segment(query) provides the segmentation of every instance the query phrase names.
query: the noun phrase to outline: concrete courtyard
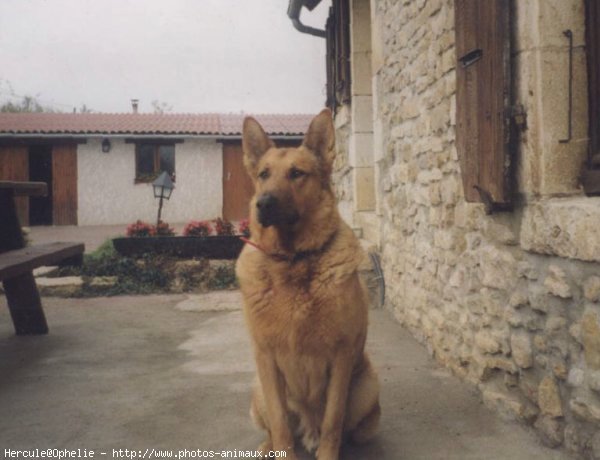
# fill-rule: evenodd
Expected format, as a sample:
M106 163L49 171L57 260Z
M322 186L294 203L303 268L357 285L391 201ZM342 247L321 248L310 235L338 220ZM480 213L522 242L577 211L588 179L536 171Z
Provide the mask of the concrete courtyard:
M84 299L43 298L50 329L48 336L15 337L4 297L0 301L0 454L6 458L6 449L84 449L97 451L94 458L116 458L114 450L126 449L151 459L149 449L180 451L254 450L264 437L251 424L248 412L254 369L250 347L239 308L239 293L235 291L198 295L165 295ZM425 349L394 321L387 311L372 311L368 345L380 374L383 412L380 433L374 442L363 447L345 446L342 459L471 459L543 460L571 458L563 452L546 449L524 426L505 421L484 407L475 389L451 376L430 359Z

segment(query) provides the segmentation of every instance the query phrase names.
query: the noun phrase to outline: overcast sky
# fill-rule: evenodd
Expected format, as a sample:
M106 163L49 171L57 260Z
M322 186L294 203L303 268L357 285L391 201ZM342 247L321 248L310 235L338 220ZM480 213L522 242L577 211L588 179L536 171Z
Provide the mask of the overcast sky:
M139 98L142 112L152 112L151 101L156 100L172 106L172 112L237 112L272 113L317 112L325 102L325 40L297 32L286 15L288 0L0 0L0 102L6 101L11 90L17 95L35 95L42 103L66 111L85 104L96 112L130 112L130 99ZM323 29L330 1L325 0L312 12L303 11L302 22Z

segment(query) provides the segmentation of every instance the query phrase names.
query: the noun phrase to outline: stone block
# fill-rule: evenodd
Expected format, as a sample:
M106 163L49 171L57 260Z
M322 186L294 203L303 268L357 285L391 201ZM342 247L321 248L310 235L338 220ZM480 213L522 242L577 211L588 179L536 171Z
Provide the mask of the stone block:
M374 172L374 168L372 167L353 168L353 180L355 211L367 211L375 209L375 195Z
M440 184L441 188L441 199L445 206L449 207L453 206L457 203L460 192L460 188L462 185L453 174L449 176L443 177Z
M587 382L589 388L594 391L600 393L600 371L592 371L588 373Z
M56 270L57 270L58 267L54 266L41 266L43 267L38 267L33 270L33 273L34 277L45 277L49 274Z
M550 334L555 334L560 332L566 330L567 321L565 318L558 316L549 317L546 321L546 331Z
M600 325L598 315L592 311L587 311L583 316L581 320L581 331L585 360L589 368L593 370L600 370Z
M551 265L548 270L548 276L544 280L544 285L547 289L549 293L555 296L567 299L572 297L572 293L565 272L560 268L556 266Z
M367 51L371 49L371 23L370 4L369 0L352 0L351 5L350 30L351 46L353 51Z
M501 346L500 342L494 334L488 329L484 329L476 333L475 338L475 343L479 350L487 354L496 354L501 352Z
M520 309L529 305L529 300L528 295L526 289L518 289L511 293L509 300L509 305L513 308Z
M591 276L585 280L583 288L584 294L585 299L591 302L600 302L600 276Z
M550 299L545 289L540 286L535 285L530 287L529 292L529 303L532 309L539 312L544 313L548 313L551 308L551 304Z
M538 151L541 169L540 193L544 195L567 194L578 193L581 165L587 154L587 91L584 85L573 85L572 141L568 143L560 143L559 139L566 137L568 128L568 119L565 115L568 105L568 92L566 87L568 80L568 47L565 40L561 49L538 51L540 64L539 72L541 87L537 90L542 93L543 103L536 109L541 118L536 121L544 127L540 132ZM584 48L573 48L573 81L586 81L586 65ZM563 35L554 33L557 37Z
M562 404L558 386L553 377L547 376L542 379L538 388L538 404L542 413L543 414L554 418L563 416Z
M418 173L417 178L418 182L424 185L431 184L429 183L440 181L443 176L441 170L436 168L429 170L423 170Z
M538 24L535 30L538 34L536 43L533 46L566 48L565 44L566 40L562 34L555 33L556 29L560 31L570 28L573 32L573 44L577 47L582 47L585 45L584 32L584 5L580 2L569 2L562 0L539 0L535 2L528 2L538 4L533 8L534 16L530 19Z
M519 377L519 387L522 393L526 398L537 406L538 402L538 390L539 384L541 379L537 372L533 368L530 370L521 370Z
M118 281L118 277L114 276L102 276L98 277L94 277L90 280L89 285L91 287L110 287L115 285Z
M582 369L576 368L571 368L568 373L567 382L568 385L574 388L578 388L582 386L584 382L585 373Z
M484 404L488 407L499 412L502 417L512 420L523 420L530 424L535 418L538 412L536 408L532 404L513 393L492 388L484 388L482 393Z
M484 236L493 242L511 246L518 244L518 239L511 227L504 222L498 222L488 219L483 223L483 230Z
M351 109L352 125L352 132L356 133L360 132L365 133L373 132L373 116L372 97L369 95L362 95L353 97Z
M383 67L385 59L384 51L383 28L383 19L382 14L376 11L372 3L371 10L371 30L372 70L373 74L377 73Z
M523 328L531 332L539 331L543 329L543 318L539 315L529 309L523 309L517 310L507 306L504 313L504 318L511 327L518 328Z
M78 276L69 276L67 277L50 278L42 277L36 278L35 280L39 290L42 295L57 296L70 296L79 292L83 285L83 279Z
M352 133L349 140L349 165L355 167L373 167L373 133Z
M600 262L600 239L596 237L598 221L600 223L600 207L595 199L587 198L559 198L528 205L524 208L520 239L523 249L542 254L555 255L579 260Z
M537 271L530 262L525 260L523 261L519 261L517 267L517 273L519 277L534 281L538 279L539 275Z
M487 367L494 370L501 370L506 372L510 374L517 374L519 370L514 361L509 358L502 356L496 355L487 357L485 362Z
M569 406L572 412L579 418L586 421L596 423L600 422L600 405L596 402L586 398L582 397L578 397L571 400Z
M368 96L372 94L372 82L371 59L371 51L363 51L361 52L353 52L351 60L351 81L352 89L351 87L352 96Z
M487 246L480 252L480 264L483 274L481 283L485 286L498 289L514 289L517 283L517 261L511 252L505 251L493 246Z
M530 368L533 364L533 352L530 334L523 330L513 331L511 338L511 354L518 367L525 369Z

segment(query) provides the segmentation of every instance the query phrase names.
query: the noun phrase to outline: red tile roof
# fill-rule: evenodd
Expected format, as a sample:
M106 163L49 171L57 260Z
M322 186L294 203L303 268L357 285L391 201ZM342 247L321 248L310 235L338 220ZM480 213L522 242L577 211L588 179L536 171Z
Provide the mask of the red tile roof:
M146 114L124 113L94 113L84 114L62 113L0 113L0 138L4 135L71 135L211 135L217 137L237 136L241 135L243 119L247 115L239 114L219 114L215 113L199 114ZM253 115L262 125L266 132L273 136L300 136L304 134L313 116L304 114L266 114L264 115Z

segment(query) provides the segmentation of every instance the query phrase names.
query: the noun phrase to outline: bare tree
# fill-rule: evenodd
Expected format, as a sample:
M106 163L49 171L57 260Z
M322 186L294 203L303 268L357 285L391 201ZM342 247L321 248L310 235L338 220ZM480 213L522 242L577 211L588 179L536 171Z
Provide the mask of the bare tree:
M154 114L163 114L168 112L172 112L173 108L170 104L156 100L153 100L151 103L153 110Z

